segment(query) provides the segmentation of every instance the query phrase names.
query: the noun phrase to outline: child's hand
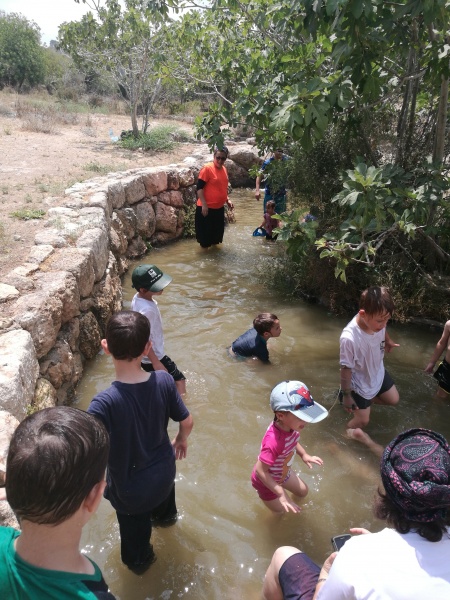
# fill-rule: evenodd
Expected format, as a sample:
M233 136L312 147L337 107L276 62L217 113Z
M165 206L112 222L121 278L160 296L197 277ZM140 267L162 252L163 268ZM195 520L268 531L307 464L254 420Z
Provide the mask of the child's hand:
M296 504L284 493L283 492L283 496L279 497L280 502L285 511L288 512L298 513L301 512L301 507L300 507Z
M349 530L353 535L366 534L370 534L372 533L368 530L364 528L350 528Z
M435 364L436 363L430 362L429 362L425 368L424 371L427 373L432 374Z
M316 464L321 466L323 465L323 461L320 457L316 456L312 456L308 454L305 453L302 457L302 459L307 466L311 469L313 464Z
M385 338L385 351L386 353L390 353L391 352L393 348L398 347L401 345L396 343L395 343L390 339Z

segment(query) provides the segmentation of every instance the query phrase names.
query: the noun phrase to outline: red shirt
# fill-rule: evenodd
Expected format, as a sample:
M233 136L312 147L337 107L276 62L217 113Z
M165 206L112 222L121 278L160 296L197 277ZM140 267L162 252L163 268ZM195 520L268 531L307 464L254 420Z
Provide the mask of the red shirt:
M212 162L206 164L201 170L199 174L199 179L206 182L206 185L202 188L207 205L208 208L216 209L224 206L228 198L228 177L226 167L219 168ZM197 202L197 206L201 206L201 202L198 198Z

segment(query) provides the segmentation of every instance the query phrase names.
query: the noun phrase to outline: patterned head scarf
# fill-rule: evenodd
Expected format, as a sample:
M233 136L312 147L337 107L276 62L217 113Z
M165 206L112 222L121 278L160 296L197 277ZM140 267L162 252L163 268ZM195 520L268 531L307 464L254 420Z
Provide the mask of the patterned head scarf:
M398 436L385 448L381 461L381 478L388 497L400 510L405 518L412 521L421 522L432 522L439 518L445 518L447 508L450 508L450 449L449 445L443 436L433 431L418 428L405 431Z

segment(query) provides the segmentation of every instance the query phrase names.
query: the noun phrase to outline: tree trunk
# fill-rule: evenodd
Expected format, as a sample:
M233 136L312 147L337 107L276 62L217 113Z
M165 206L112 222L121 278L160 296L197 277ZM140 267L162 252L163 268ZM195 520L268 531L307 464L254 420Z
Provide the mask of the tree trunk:
M440 166L443 163L446 132L449 85L449 79L442 76L441 86L437 116L433 154L433 162Z

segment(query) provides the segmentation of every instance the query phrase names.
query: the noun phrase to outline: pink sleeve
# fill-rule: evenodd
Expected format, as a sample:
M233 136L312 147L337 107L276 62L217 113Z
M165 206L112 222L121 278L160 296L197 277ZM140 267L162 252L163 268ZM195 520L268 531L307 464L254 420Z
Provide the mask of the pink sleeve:
M260 453L258 458L262 462L270 466L273 466L278 456L276 447L277 445L275 437L272 431L267 431L262 441Z

